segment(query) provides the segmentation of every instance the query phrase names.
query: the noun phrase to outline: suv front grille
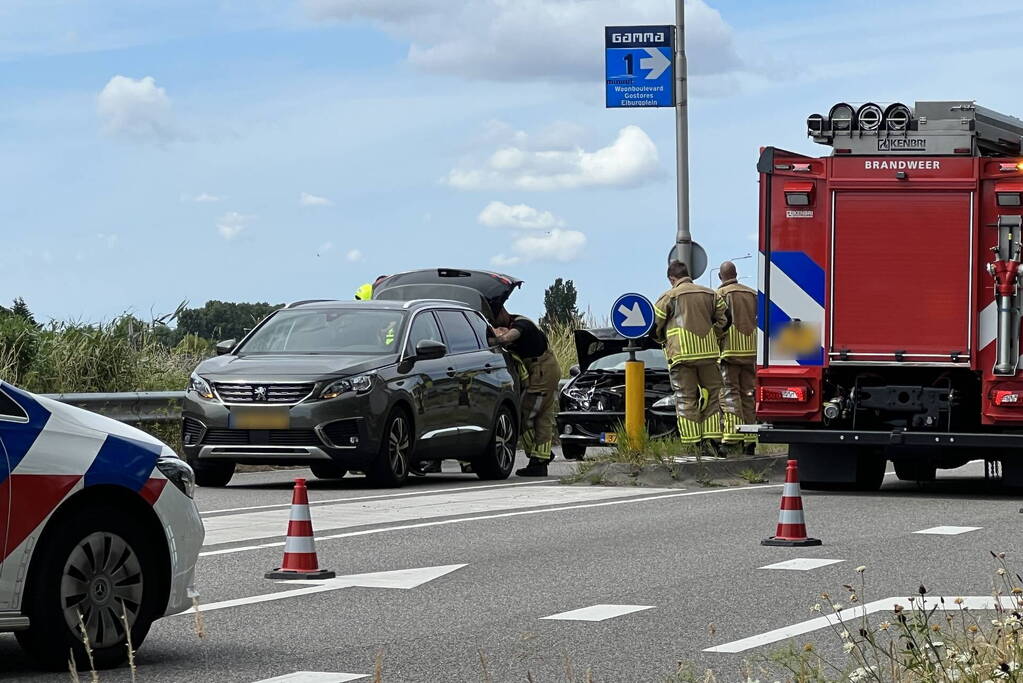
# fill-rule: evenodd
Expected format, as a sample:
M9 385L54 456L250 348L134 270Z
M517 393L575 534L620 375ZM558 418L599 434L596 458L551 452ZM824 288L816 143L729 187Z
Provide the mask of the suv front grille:
M211 428L206 431L202 443L209 445L262 445L285 446L322 446L321 442L314 431L310 429L270 430L216 429Z
M201 422L192 418L184 417L182 425L182 437L184 445L191 445L198 444L201 440L205 428Z
M299 383L287 384L259 383L243 384L223 382L215 382L214 386L217 393L224 403L265 403L294 404L299 402L311 394L314 387L314 383Z

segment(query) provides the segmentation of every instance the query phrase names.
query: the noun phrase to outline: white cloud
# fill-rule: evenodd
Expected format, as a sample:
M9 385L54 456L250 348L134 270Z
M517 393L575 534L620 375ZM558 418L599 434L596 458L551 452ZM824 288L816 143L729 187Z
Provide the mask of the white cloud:
M520 257L512 256L508 256L504 254L498 254L490 259L491 264L496 267L501 268L513 266L518 264L522 261Z
M353 249L348 251L346 255L346 259L350 262L355 262L362 261L364 257L363 253L358 249Z
M535 229L546 230L564 226L564 221L554 215L549 211L541 211L525 204L509 205L499 201L491 201L481 212L477 218L480 224L490 227L501 227L521 229Z
M513 249L523 260L533 260L567 262L576 259L585 247L587 240L582 231L555 229L548 234L542 235L527 235L519 238L513 244Z
M234 211L225 213L218 221L217 226L218 233L226 240L230 241L238 237L247 227L253 216L244 215Z
M504 81L569 80L594 83L602 77L602 39L604 25L610 22L620 25L674 24L673 4L648 0L375 0L304 0L308 12L315 19L349 22L369 21L396 37L410 42L408 61L422 70L477 79ZM686 0L686 47L691 76L718 75L742 69L731 27L703 0Z
M167 142L183 137L175 122L170 100L163 88L156 85L155 80L150 76L138 79L117 75L112 77L97 97L97 111L103 123L104 132L112 136L118 136L139 141Z
M567 149L537 148L529 143L528 136L517 144L508 144L500 147L484 162L468 168L464 167L452 169L442 181L455 188L465 190L496 189L511 189L545 191L598 186L609 187L634 187L661 175L656 145L642 129L633 124L619 130L616 140L609 145L591 152L578 147Z
M299 204L302 206L332 206L333 202L327 198L310 194L305 192L300 192Z
M203 192L196 195L181 194L181 202L209 203L213 203L221 201L223 197L204 192Z

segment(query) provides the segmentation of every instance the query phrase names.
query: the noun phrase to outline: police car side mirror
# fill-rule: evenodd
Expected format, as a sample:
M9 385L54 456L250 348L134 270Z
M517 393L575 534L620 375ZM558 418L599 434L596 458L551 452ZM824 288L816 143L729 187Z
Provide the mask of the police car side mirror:
M577 364L573 364L569 369L569 373L570 377L574 377L578 376L581 372L580 366Z
M236 339L228 339L220 342L216 344L215 349L217 355L225 355L230 353L234 348L236 344Z
M443 343L433 340L422 340L417 344L415 352L415 361L428 360L432 360L441 358L445 356L447 352L447 348Z

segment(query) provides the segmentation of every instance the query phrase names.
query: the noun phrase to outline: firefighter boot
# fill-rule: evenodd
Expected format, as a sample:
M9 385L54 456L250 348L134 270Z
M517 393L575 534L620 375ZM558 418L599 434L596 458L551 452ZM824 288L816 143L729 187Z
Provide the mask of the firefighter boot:
M530 457L529 462L527 466L516 471L516 475L522 477L544 477L548 476L548 461L540 458Z

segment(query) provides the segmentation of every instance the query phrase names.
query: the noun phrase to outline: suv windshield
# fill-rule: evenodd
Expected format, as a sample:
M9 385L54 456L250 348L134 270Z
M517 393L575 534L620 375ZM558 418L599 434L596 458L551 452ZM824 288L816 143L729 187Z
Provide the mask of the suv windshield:
M399 333L405 315L402 311L341 309L329 310L280 310L251 336L238 350L239 354L277 353L292 354L358 354L375 355L395 353L400 341Z
M595 359L588 370L600 370L625 371L625 362L629 360L629 353L618 353ZM657 349L647 349L637 352L636 356L637 360L644 361L647 370L658 370L665 371L669 369L663 352Z

